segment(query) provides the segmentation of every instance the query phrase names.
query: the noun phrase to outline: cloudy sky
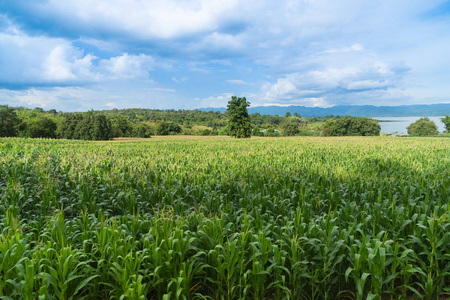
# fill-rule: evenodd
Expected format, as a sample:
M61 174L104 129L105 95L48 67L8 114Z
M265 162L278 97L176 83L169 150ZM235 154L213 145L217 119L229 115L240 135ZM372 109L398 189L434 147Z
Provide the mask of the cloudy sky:
M225 107L231 95L244 96L255 106L270 105L298 105L327 107L335 105L394 105L444 103L450 102L450 1L436 0L280 0L276 1L250 0L0 0L0 104L70 111L131 107L186 109L204 107Z

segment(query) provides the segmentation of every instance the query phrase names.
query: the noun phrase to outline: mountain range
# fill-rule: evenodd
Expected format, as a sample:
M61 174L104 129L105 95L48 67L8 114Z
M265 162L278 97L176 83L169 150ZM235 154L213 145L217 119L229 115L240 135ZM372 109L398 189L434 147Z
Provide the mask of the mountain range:
M359 105L340 105L326 108L316 107L294 106L267 106L249 107L248 110L249 114L258 113L264 115L284 115L288 112L292 114L297 113L304 117L312 117L316 116L321 117L329 115L340 116L346 115L360 117L399 117L418 116L422 117L427 116L439 116L450 115L450 103L445 103L443 104L417 105L387 106ZM216 111L225 112L228 108L199 108L199 110L206 111Z

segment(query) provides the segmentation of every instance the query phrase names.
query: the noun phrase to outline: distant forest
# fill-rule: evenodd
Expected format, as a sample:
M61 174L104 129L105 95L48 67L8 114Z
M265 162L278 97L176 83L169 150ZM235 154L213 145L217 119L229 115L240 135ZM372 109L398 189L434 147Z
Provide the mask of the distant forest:
M93 140L107 140L118 137L137 137L146 138L156 135L228 135L227 122L228 118L226 112L194 110L163 110L132 108L69 113L56 111L55 109L45 110L41 108L30 109L22 107L16 107L0 106L0 136L13 136L35 138L55 138ZM296 135L319 135L323 124L329 119L340 118L331 115L320 117L303 117L297 113L291 114L287 112L283 115L262 115L258 113L251 114L251 119L253 131L253 135L261 136Z

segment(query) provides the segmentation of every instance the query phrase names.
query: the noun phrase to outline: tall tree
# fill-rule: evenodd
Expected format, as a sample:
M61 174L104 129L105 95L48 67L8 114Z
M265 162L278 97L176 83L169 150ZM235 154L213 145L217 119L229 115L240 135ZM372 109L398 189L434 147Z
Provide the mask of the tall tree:
M19 123L19 122L16 111L14 109L10 108L7 106L0 106L0 137L12 137L16 136L16 128Z
M246 108L250 106L250 102L247 101L245 97L240 97L232 96L231 100L228 103L227 107L228 121L228 125L230 136L234 136L236 138L251 138L251 119Z

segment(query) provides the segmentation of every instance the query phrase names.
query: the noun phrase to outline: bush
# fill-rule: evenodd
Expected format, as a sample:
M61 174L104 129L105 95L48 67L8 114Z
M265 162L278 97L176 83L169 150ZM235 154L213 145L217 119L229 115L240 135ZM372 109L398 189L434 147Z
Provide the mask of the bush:
M156 135L161 135L178 134L182 132L182 128L178 125L170 122L162 121L158 123L157 123L155 127L155 131Z
M325 136L379 136L381 128L377 121L373 119L365 117L357 117L345 116L340 118L327 120L323 128L322 134Z
M153 134L153 128L151 125L144 123L136 123L133 128L132 131L132 135L133 137L148 138Z
M229 132L227 128L225 127L218 130L218 135L229 135Z
M279 135L279 131L274 129L273 127L268 129L267 129L265 133L265 136L270 137L278 137Z
M207 129L204 129L201 133L202 136L206 136L211 135L211 130Z
M258 126L257 126L253 128L252 133L253 136L264 136L264 134Z
M426 118L421 118L418 120L412 123L407 127L407 131L409 135L416 136L427 136L438 135L439 133L437 130L437 125L432 121L429 118L425 117Z

